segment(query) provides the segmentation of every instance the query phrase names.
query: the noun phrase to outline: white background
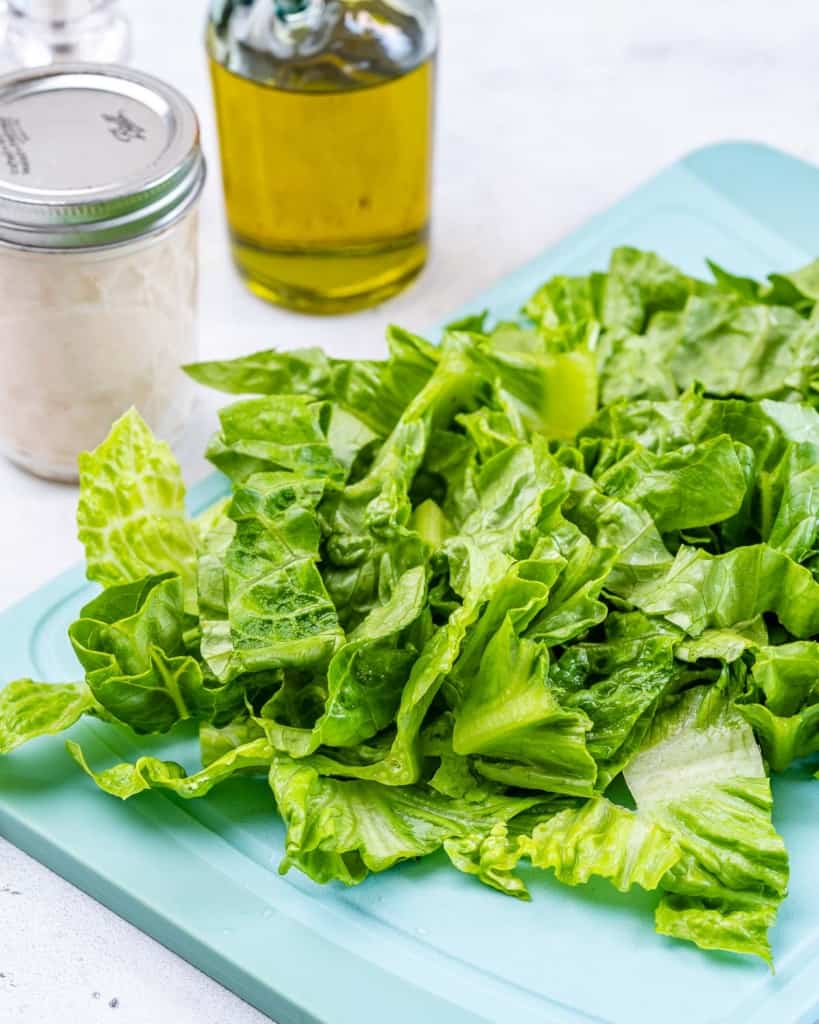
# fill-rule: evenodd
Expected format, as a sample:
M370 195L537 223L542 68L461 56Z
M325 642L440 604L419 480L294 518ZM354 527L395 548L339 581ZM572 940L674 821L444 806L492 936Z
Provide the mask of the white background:
M443 0L433 250L428 270L410 290L380 309L341 319L311 319L275 310L246 293L231 269L224 232L213 120L201 37L207 0L129 0L134 30L134 63L180 86L199 108L211 173L203 204L201 350L205 357L231 356L261 348L321 343L335 355L372 356L381 353L384 323L393 320L420 332L690 149L725 138L762 140L819 162L819 5L805 0ZM0 839L0 1021L35 1024L246 1024L267 1020L225 990ZM75 488L37 481L0 460L0 610L81 558L74 534ZM179 452L189 482L208 471L199 454L213 425L213 401L202 400Z

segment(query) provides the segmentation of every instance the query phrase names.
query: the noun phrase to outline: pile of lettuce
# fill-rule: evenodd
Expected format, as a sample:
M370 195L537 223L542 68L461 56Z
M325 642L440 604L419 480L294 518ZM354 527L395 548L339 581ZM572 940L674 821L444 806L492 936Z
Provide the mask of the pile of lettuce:
M657 890L656 930L706 947L771 957L767 934L788 888L788 854L773 825L769 774L819 750L819 264L760 283L713 268L714 283L695 281L650 252L616 249L606 273L550 279L527 303L520 323L489 324L483 315L451 324L438 347L391 327L386 361L334 360L315 348L187 367L197 382L243 397L224 408L207 456L232 482L232 495L195 520L185 516L183 481L169 449L130 411L95 452L82 456L78 521L90 578L104 587L68 631L85 679L61 686L21 679L0 692L0 753L91 716L142 734L168 732L184 719L198 722L203 768L194 774L154 757L98 769L69 741L72 758L107 792L125 799L155 787L194 799L236 773L265 773L287 832L283 871L294 865L318 882L359 883L370 872L442 850L454 867L509 895L526 898L530 864L573 886L601 876L620 889Z

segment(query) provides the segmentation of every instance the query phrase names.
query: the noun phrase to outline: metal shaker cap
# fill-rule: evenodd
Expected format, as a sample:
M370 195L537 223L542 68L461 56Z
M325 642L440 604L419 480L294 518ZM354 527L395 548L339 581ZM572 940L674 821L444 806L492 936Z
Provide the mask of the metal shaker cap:
M0 242L35 249L84 249L123 243L164 229L185 214L198 198L205 180L205 162L201 151L198 121L193 107L176 89L147 74L111 65L67 64L26 70L0 77Z

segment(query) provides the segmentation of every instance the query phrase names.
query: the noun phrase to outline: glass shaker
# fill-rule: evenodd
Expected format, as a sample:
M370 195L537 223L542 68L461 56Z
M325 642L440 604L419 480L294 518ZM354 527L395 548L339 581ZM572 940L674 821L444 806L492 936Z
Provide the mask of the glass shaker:
M434 0L217 0L213 3L206 37L219 130L225 196L234 260L251 290L267 300L307 312L334 313L373 305L403 288L424 266L428 249L437 15Z
M7 46L14 63L25 66L38 66L64 61L93 61L109 63L120 63L127 60L130 50L130 35L128 21L121 12L119 0L7 0L8 15Z

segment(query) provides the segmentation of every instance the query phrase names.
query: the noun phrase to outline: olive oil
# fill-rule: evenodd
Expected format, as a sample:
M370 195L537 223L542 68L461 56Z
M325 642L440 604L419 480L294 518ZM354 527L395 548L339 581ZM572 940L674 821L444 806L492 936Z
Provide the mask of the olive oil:
M345 36L351 35L349 19L336 25L333 46L324 41L322 52L283 60L245 61L238 72L217 45L216 28L211 26L210 65L219 130L225 199L234 258L249 287L265 299L305 311L327 313L369 306L397 292L420 272L427 258L435 59L428 51L414 66L394 65L378 50L378 59L363 59L360 50L344 57Z

